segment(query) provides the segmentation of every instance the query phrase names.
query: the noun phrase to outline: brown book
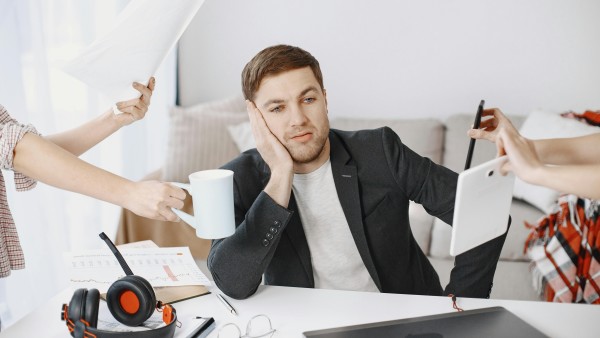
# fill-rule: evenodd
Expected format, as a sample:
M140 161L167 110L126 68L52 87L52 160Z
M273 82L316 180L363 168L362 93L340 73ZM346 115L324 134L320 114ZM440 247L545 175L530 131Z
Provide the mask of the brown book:
M203 285L188 285L184 286L176 286L156 287L154 288L157 300L170 304L205 295L210 293L207 288Z
M206 287L202 285L188 285L184 286L176 286L154 287L157 302L158 300L166 304L170 304L205 295L210 293ZM106 293L101 293L101 298L106 301Z

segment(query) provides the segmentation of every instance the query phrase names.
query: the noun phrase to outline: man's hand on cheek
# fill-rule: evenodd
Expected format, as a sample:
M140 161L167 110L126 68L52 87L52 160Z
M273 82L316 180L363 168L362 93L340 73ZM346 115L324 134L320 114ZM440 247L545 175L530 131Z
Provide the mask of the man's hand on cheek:
M255 138L257 149L258 151L273 173L292 173L293 167L293 161L288 151L270 130L261 112L252 101L246 100L246 105L254 138Z

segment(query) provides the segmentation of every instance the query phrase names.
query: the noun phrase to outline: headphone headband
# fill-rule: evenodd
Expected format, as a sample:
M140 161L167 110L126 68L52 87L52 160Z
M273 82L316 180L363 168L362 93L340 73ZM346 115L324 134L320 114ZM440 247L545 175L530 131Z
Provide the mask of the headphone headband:
M177 316L175 308L170 305L165 305L162 307L163 315L163 320L167 325L164 326L157 329L152 329L141 331L136 331L126 332L101 330L97 328L93 327L82 318L78 320L73 319L68 317L68 306L63 304L61 315L61 320L65 321L68 329L72 336L76 338L126 338L157 338L174 337L177 321Z

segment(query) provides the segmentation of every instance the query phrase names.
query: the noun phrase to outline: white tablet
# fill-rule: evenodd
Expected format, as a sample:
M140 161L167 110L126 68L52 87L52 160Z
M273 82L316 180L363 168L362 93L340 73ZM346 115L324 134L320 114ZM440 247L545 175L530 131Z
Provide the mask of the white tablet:
M500 174L500 165L507 161L507 156L502 156L469 169L459 174L457 186L452 228L452 234L450 248L450 255L455 256L486 242L503 234L507 230L514 183L514 174L511 172L504 176Z

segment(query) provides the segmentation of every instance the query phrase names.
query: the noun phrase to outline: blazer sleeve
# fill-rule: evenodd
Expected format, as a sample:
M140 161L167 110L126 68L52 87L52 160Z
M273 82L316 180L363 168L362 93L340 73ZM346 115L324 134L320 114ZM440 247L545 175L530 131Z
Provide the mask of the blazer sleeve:
M279 205L265 191L261 191L248 210L244 210L242 201L243 197L237 181L235 186L234 199L235 206L236 230L232 236L226 238L214 240L208 258L207 264L216 285L227 295L236 299L244 299L254 294L261 282L262 276L269 264L274 254L283 232L290 220L293 212Z
M410 199L423 205L427 212L452 225L458 174L417 154L403 144L398 136L389 128L385 128L382 135L386 151L387 162L394 174L397 184L407 195ZM449 283L446 287L444 293L465 297L489 298L493 283L493 279L502 248L508 232L464 253L456 256ZM484 219L481 226L485 226Z
M406 195L409 199L423 205L427 212L449 224L452 222L456 187L458 177L456 173L445 167L436 164L428 158L422 157L401 142L397 134L389 128L385 127L382 133L382 139L387 163L397 185Z

